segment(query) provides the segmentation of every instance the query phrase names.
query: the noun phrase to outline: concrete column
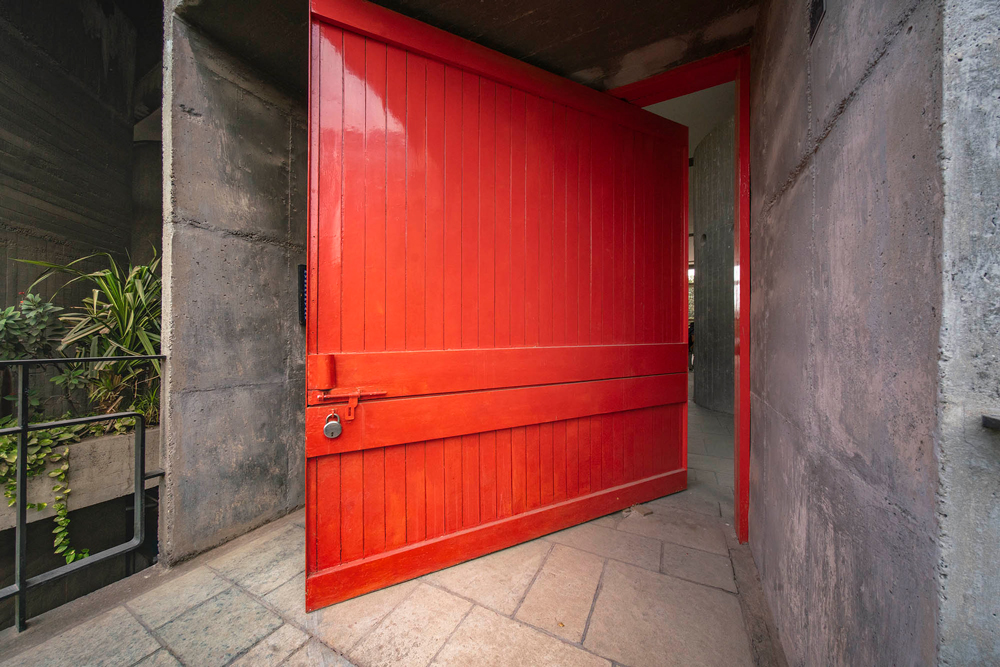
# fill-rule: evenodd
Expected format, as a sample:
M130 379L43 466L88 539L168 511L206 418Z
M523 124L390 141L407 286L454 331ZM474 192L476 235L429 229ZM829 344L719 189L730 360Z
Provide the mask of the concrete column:
M695 148L693 165L690 171L691 226L694 236L694 255L695 273L694 290L695 316L694 351L695 359L693 400L698 404L713 410L732 413L734 392L734 289L733 284L734 160L734 121L731 117L714 128Z

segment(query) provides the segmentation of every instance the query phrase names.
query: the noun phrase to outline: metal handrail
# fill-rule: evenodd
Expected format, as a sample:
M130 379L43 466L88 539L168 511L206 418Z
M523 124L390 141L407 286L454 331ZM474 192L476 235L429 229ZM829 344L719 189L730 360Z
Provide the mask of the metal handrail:
M145 471L145 419L139 412L123 412L30 424L28 420L29 396L29 370L31 366L120 361L165 360L165 355L134 355L136 356L0 360L0 368L16 366L18 370L17 426L0 430L0 435L18 434L16 469L15 583L0 590L0 601L15 596L15 621L18 632L26 629L27 614L26 595L28 590L117 556L129 553L140 548L145 541L144 506L145 481L162 473L147 475ZM108 548L84 558L33 577L27 577L27 462L28 434L33 431L65 426L120 419L126 417L135 417L134 476L134 523L133 538L127 542Z

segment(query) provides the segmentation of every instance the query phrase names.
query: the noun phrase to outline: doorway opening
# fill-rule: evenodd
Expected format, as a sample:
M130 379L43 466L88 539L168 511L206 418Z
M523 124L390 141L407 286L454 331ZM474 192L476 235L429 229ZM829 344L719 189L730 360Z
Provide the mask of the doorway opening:
M613 95L689 128L689 291L691 336L689 402L689 466L693 477L733 488L736 535L742 543L748 540L749 485L749 347L739 343L749 341L749 50L742 48L680 67L642 81L609 91Z

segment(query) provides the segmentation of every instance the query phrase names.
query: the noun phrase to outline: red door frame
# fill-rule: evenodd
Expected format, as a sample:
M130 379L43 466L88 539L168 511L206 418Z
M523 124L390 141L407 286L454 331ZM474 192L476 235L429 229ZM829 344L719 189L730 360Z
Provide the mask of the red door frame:
M734 246L734 276L737 299L735 303L735 329L734 474L734 500L736 532L740 543L748 542L750 421L749 341L750 337L750 230L750 47L743 47L678 67L641 81L607 91L613 96L643 107L732 81L736 83L736 126L735 159Z

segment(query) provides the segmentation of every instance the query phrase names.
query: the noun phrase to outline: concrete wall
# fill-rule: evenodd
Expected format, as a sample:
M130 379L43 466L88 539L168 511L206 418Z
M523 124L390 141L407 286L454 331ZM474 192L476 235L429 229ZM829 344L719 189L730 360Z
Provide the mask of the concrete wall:
M1000 534L1000 433L982 428L982 414L1000 415L1000 177L1000 93L996 76L1000 69L1000 20L995 2L988 0L947 0L944 4L944 62L943 157L945 196L943 243L943 308L940 363L941 403L941 617L940 621L941 663L950 665L1000 664L1000 569L996 566Z
M297 321L295 266L305 261L306 131L304 100L290 99L167 10L163 127L164 159L164 350L169 359L164 385L163 457L166 471L163 502L162 554L172 563L221 543L302 505L304 490L304 330Z
M50 5L32 0L14 0L0 3L0 254L3 306L13 303L39 271L13 262L14 257L66 262L97 250L124 251L130 234L131 196L132 102L136 40L135 28L114 4L90 0L73 0L61 3L56 17Z
M691 228L694 234L694 280L695 325L694 346L695 364L693 400L703 407L732 414L734 390L734 346L735 342L733 277L734 167L734 120L731 112L730 118L708 133L694 150L694 163L690 170Z
M941 225L943 210L939 154L941 117L941 9L937 0L833 1L811 46L805 0L771 0L762 7L755 31L752 68L751 423L750 542L785 651L791 664L932 664L936 661L938 590L937 457L938 333L941 319Z

